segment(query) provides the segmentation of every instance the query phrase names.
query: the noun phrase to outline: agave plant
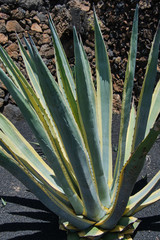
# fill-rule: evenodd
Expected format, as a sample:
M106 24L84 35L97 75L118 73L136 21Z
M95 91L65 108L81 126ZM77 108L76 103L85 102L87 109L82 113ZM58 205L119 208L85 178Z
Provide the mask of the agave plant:
M53 212L59 216L61 229L66 230L68 234L68 239L131 239L131 235L139 224L139 220L132 215L160 199L160 189L156 190L160 179L160 170L143 189L135 194L131 195L134 186L144 164L146 156L160 133L160 120L158 116L160 112L160 80L155 87L160 35L160 27L158 27L151 49L138 106L136 112L132 96L137 48L138 24L138 7L136 7L131 38L129 54L125 77L123 94L119 140L115 167L112 174L112 141L111 137L112 117L112 80L108 56L95 12L94 14L95 45L97 90L93 84L91 70L82 43L77 34L75 28L73 29L75 58L75 77L73 75L51 17L48 18L54 44L58 84L42 60L32 39L28 41L24 38L27 50L23 46L22 42L18 39L20 49L30 81L30 84L3 48L0 49L0 57L8 72L9 76L1 69L0 77L14 98L34 133L47 160L43 160L7 118L0 113L0 164L9 171L24 184Z

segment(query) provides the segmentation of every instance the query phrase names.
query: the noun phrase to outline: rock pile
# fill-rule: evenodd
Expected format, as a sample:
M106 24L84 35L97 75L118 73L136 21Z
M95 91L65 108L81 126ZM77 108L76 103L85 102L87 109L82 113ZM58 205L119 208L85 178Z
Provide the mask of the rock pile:
M41 7L43 12L37 10L39 4L42 5L42 0L32 1L20 1L15 4L15 1L3 1L0 6L0 43L5 49L12 58L17 64L21 71L25 74L25 70L23 62L19 52L19 48L18 46L16 32L21 40L24 34L27 38L29 33L30 34L38 47L43 57L45 56L48 61L47 63L52 62L53 54L53 50L54 49L50 50L51 46L51 41L49 33L50 33L49 29L47 23L48 25L47 15L43 8L43 4ZM0 80L0 109L3 110L4 106L10 103L15 103L11 96L10 96L2 82ZM3 67L1 62L1 67Z
M133 16L137 1L100 1L75 0L65 1L60 0L55 1L43 0L0 0L0 43L17 64L21 71L26 75L25 68L19 52L16 33L23 42L23 36L28 37L28 33L32 37L40 53L51 72L55 76L54 53L48 23L48 13L50 13L53 19L70 63L74 64L73 51L72 26L75 25L82 38L90 62L93 70L93 75L95 78L95 68L93 24L93 19L92 2L94 2L101 27L108 50L111 63L111 67L113 75L114 99L114 107L115 111L119 112L121 103L122 90L129 45ZM139 46L137 56L137 71L135 83L135 96L138 100L139 91L141 86L150 46L158 24L160 4L159 1L154 0L152 1L148 0L144 1L139 0L140 7L139 26ZM2 112L7 103L16 104L1 81L0 82L0 108ZM2 67L1 62L0 67Z

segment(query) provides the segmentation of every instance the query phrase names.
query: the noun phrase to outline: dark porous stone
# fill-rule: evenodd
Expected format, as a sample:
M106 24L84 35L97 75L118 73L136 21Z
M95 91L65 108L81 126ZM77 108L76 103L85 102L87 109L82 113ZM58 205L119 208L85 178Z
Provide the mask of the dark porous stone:
M0 3L4 4L8 4L15 3L15 0L0 0Z
M4 103L4 99L2 98L0 98L0 108L2 108Z
M7 104L4 108L3 114L13 123L17 123L15 122L22 120L23 118L22 114L18 107L15 105L11 104Z
M40 20L42 22L43 22L47 21L48 24L48 19L47 19L46 15L41 12L39 12L38 11L37 16Z
M35 1L31 0L19 0L19 4L22 8L27 9L37 9L38 7L43 5L43 0L33 0Z

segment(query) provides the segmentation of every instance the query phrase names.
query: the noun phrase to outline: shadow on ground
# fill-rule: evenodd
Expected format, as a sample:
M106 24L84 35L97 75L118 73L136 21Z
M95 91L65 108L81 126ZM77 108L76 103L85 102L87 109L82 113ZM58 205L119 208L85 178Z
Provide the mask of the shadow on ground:
M8 238L8 239L17 240L22 240L20 239L29 240L33 240L37 239L41 240L48 239L57 239L64 240L66 239L66 235L64 231L59 230L58 219L58 217L48 210L39 200L33 199L28 199L20 197L3 196L3 198L7 203L16 204L17 208L21 208L23 205L26 209L26 207L29 209L34 209L34 212L31 210L15 212L9 212L10 215L12 215L19 217L25 218L25 221L19 222L13 221L15 222L5 223L1 223L0 226L1 232L5 233L9 232L13 232L13 236L16 232L20 232L23 231L23 235L21 236L12 237ZM141 222L137 230L134 235L134 240L137 233L137 232L146 231L160 232L160 215L156 215L151 217L146 217L140 218ZM26 218L34 220L33 221L26 222ZM34 233L30 234L27 233L31 231ZM7 239L7 235L6 233L6 237L3 239ZM157 240L160 238L156 238Z
M66 235L65 232L59 230L58 219L58 217L48 210L39 200L33 199L28 199L20 197L3 196L3 200L4 198L8 205L9 203L16 204L19 209L23 206L27 207L29 209L34 209L34 213L32 210L25 211L11 212L8 213L11 215L17 216L17 220L20 217L24 219L24 221L20 222L16 222L16 221L8 223L7 222L3 223L0 224L0 226L1 232L6 233L4 240L5 239L7 239L7 232L13 232L13 236L16 232L20 232L23 231L23 235L9 238L10 239L19 240L24 239L28 239L32 240L39 239L37 240L46 239L66 239ZM32 231L36 233L30 234L26 233L29 232ZM25 220L28 218L28 222ZM2 239L3 239L3 234L2 236L1 240Z

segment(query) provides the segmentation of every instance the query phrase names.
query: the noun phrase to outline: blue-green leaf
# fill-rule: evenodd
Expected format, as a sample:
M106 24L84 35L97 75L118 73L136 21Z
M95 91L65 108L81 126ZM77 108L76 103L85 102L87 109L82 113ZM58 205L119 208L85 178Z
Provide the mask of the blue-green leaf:
M105 216L97 225L107 229L112 229L117 223L123 214L127 205L129 198L139 174L141 171L144 164L146 155L149 151L153 145L157 138L157 137L160 133L160 118L155 124L153 128L152 128L147 136L139 145L124 166L121 171L119 178L118 186L116 190L115 191L116 196L114 201L113 206L109 215Z
M105 175L108 186L111 187L112 181L112 146L111 139L112 117L112 102L113 98L112 81L112 77L110 67L109 60L104 41L102 35L95 12L94 11L94 15L95 37L95 46L96 64L96 68L97 90L97 113L98 127L100 138L101 153L102 155L103 167L105 170Z
M105 206L109 208L110 202L110 198L108 190L107 192L108 187L106 181L103 169L99 140L98 130L97 126L96 107L95 96L95 92L93 84L91 77L89 66L84 50L78 39L76 32L74 28L74 37L75 59L75 65L76 81L77 99L80 119L81 121L82 129L86 147L89 153L91 161L92 175L93 179L95 179L97 186L97 190L99 194L100 199Z
M133 151L143 139L145 137L145 133L146 131L148 118L151 105L152 96L156 78L157 66L159 49L160 39L160 24L159 22L158 28L153 41L149 56L144 80L142 88L138 105L136 122L135 126L135 130L132 148Z
M8 154L5 154L3 150L2 151L0 147L0 163L4 168L10 172L18 179L38 197L45 206L53 212L58 215L62 218L68 220L71 224L79 229L84 229L90 227L94 222L88 220L81 217L76 216L72 209L69 208L63 204L55 197L43 187L43 185L32 176L29 172L24 170L16 161L16 160L8 156Z
M60 136L69 158L78 182L80 190L84 204L84 214L94 220L105 214L105 213L100 204L93 179L91 175L91 171L90 160L87 152L85 148L83 140L81 134L71 111L65 101L64 97L60 91L57 84L54 80L53 77L39 55L37 50L34 44L32 44L32 48L34 55L34 60L36 68L37 73L43 94L44 94L46 101Z
M117 181L120 172L124 164L125 158L126 149L127 145L126 144L127 138L127 134L129 123L130 116L131 112L131 103L133 87L136 59L137 48L138 30L138 5L136 8L133 24L131 40L130 45L130 49L127 66L125 77L124 87L123 92L122 102L121 119L120 128L119 141L118 150L115 168L114 171L114 180L112 188L114 188L115 181Z

